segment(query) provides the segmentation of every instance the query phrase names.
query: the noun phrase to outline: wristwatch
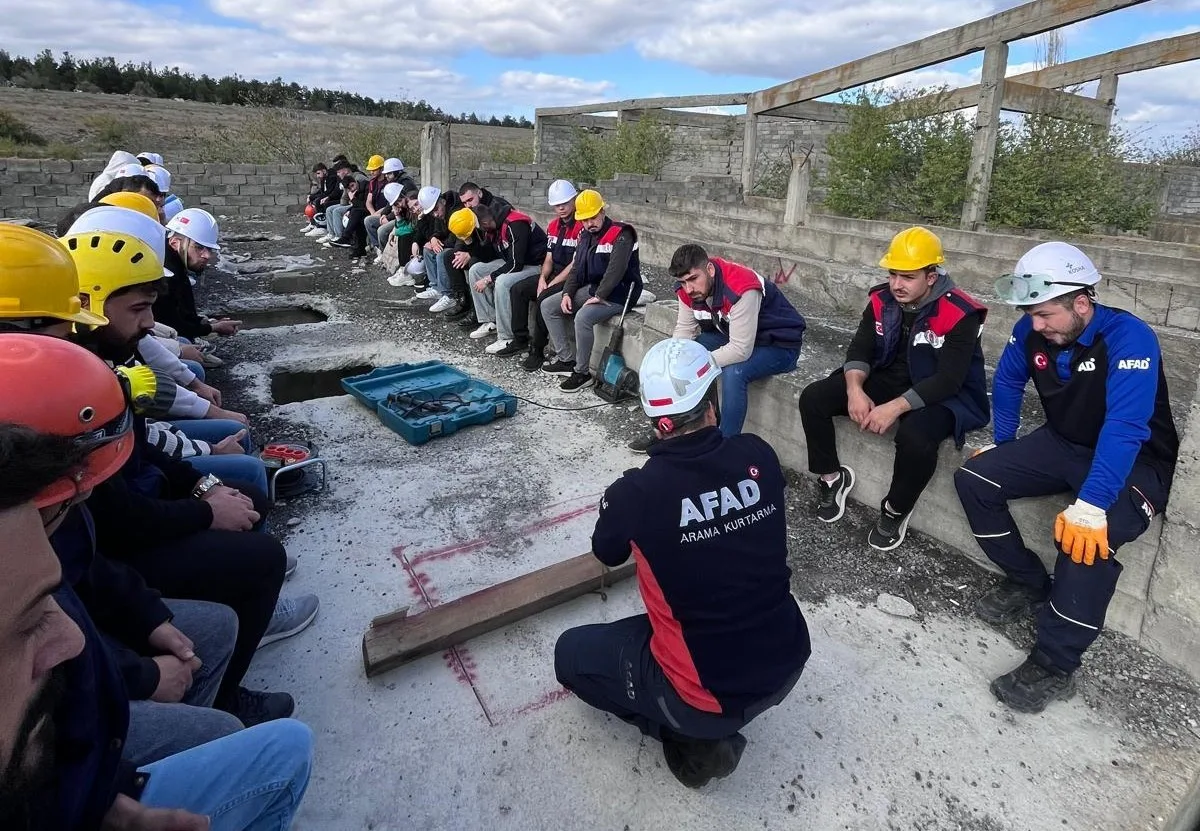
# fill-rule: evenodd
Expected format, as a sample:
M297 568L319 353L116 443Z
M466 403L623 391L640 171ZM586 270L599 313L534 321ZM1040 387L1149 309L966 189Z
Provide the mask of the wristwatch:
M222 484L221 480L213 474L207 474L197 482L193 489L192 494L193 498L201 499L213 488L218 485Z

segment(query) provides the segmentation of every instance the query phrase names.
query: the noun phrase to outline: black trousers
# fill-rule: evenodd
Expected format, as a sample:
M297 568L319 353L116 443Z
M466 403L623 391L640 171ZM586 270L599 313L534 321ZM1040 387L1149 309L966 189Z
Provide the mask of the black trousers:
M1115 555L1122 545L1145 533L1153 516L1165 509L1169 489L1152 466L1140 460L1135 463L1115 503L1107 509L1109 559L1096 558L1093 565L1077 564L1059 550L1051 580L1040 558L1027 548L1007 506L1010 499L1078 492L1091 472L1095 450L1071 443L1045 425L1029 435L998 446L967 461L955 474L955 485L973 534L982 551L1012 579L1048 597L1037 619L1037 648L1055 667L1068 672L1080 667L1082 654L1098 636L1122 569Z
M540 279L536 276L519 281L510 290L512 314L512 331L516 340L530 343L530 349L538 353L547 346L549 338L545 323L541 313L541 302L548 297L561 293L563 284L553 286L540 293L536 290Z
M945 406L935 404L905 413L899 418L895 438L896 451L891 485L885 500L895 512L906 513L911 511L936 470L938 445L955 432L955 415ZM848 401L845 377L839 370L826 378L812 383L802 391L799 404L808 450L810 471L820 475L835 473L840 467L833 418L848 415ZM908 379L870 374L864 384L864 392L878 405L900 396L911 386Z
M452 248L446 248L436 256L443 262L449 281L451 296L457 299L468 300L470 290L467 284L467 271L473 261L468 262L467 266L461 269L456 268L451 264L455 252Z
M368 214L364 207L355 206L351 207L347 215L346 231L342 239L352 244L351 254L359 257L366 252L368 240L365 225L365 219Z
M238 629L234 649L213 706L232 713L236 708L238 689L272 617L284 579L286 552L282 544L268 533L207 530L124 558L141 573L147 584L166 597L221 603L233 609L238 618ZM250 485L230 480L229 485L252 498L257 512L265 518L269 505L265 494Z

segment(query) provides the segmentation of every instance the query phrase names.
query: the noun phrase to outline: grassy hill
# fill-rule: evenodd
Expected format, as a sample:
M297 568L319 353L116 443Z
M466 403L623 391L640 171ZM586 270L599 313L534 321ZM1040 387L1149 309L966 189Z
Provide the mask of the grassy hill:
M42 144L20 143L0 137L0 156L11 155L68 158L104 156L117 149L160 152L170 162L289 162L310 164L342 152L360 162L373 153L399 157L408 164L419 165L419 133L423 123L380 118L78 92L64 92L0 87L0 118L6 113L41 138ZM472 168L482 161L532 162L534 132L528 129L456 124L450 126L454 166Z

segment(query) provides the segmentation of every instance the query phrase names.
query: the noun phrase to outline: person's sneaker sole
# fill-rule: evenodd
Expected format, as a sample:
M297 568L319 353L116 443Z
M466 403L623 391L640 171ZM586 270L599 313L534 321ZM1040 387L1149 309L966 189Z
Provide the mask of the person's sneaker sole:
M1065 687L1040 703L1040 706L1026 703L1023 699L1013 697L1004 690L1004 686L1000 684L1001 678L997 678L990 683L989 688L995 697L1008 708L1016 712L1027 714L1038 714L1044 711L1049 704L1055 701L1067 701L1073 698L1077 693L1077 686L1073 675Z
M840 489L839 493L835 497L835 503L839 509L835 516L828 518L822 517L818 515L817 518L826 523L832 523L841 519L845 511L845 507L849 492L852 490L856 481L856 475L853 469L845 465L841 465L842 474L848 478L849 482L845 487Z
M873 539L874 533L874 529L868 534L868 544L876 550L883 551L888 551L893 550L902 544L906 536L907 529L911 515L911 511L903 520L900 525L898 531L898 538L892 542L884 544L879 544Z
M301 632L310 626L315 620L319 612L319 603L309 617L292 629L279 632L264 636L259 642L258 647L260 649L268 645L291 637Z

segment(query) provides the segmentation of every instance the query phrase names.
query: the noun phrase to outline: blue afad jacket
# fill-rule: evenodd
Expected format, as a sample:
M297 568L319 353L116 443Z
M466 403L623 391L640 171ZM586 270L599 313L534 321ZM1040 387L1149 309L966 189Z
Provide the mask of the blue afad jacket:
M1144 461L1155 469L1166 490L1170 487L1178 454L1179 441L1172 416L1159 343L1153 330L1138 317L1122 310L1096 305L1093 319L1073 344L1063 347L1052 344L1033 330L1031 318L1024 316L1016 324L995 371L993 382L994 437L997 444L1014 440L1020 423L1020 409L1026 383L1032 379L1045 412L1047 425L1068 441L1095 450L1090 473L1077 494L1078 498L1106 510L1116 501L1136 460ZM1166 506L1155 505L1157 513Z
M932 287L937 298L920 308L912 325L907 343L900 344L903 313L887 284L877 286L870 291L870 307L874 315L876 336L872 368L888 366L902 347L906 350L909 375L914 385L937 373L943 341L953 328L970 316L977 316L981 327L987 315L987 309L961 290L944 275ZM976 338L967 374L959 391L949 398L936 402L948 408L955 416L955 443L960 448L964 445L965 432L985 426L990 418L984 361L980 340Z
M717 428L708 428L652 445L646 465L627 472L605 491L592 540L594 555L610 567L635 557L640 590L652 626L651 651L681 699L701 711L740 716L747 707L778 691L806 662L811 652L807 625L790 590L784 496L785 481L777 456L769 444L750 433L724 439Z

